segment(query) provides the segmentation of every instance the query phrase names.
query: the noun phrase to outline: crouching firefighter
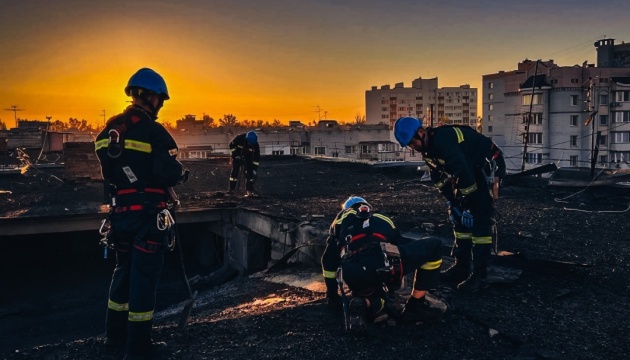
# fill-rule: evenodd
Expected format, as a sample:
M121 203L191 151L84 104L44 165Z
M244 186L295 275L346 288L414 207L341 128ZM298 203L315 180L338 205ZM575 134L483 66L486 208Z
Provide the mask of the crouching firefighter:
M326 248L322 257L322 268L327 291L328 304L338 308L340 303L345 302L344 281L353 295L347 308L344 304L345 320L352 317L350 331L358 317L358 328L364 323L371 323L383 312L387 312L395 318L400 314L393 314L387 301L393 297L393 291L400 288L403 276L415 271L412 292L404 307L401 319L406 322L434 322L440 319L443 311L431 305L424 297L428 291L437 288L439 281L439 270L442 262L441 241L436 238L425 238L414 242L403 238L391 219L383 214L374 211L364 198L354 196L347 199L331 225Z
M115 250L116 263L110 287L106 319L106 337L105 344L109 349L125 350L125 359L152 359L166 349L166 344L152 340L152 325L156 299L156 292L169 239L168 223L172 219L166 206L169 200L168 188L186 180L181 164L176 158L178 149L174 140L162 125L156 122L157 115L165 100L169 99L166 83L159 74L148 68L142 68L131 77L124 92L132 98L132 103L124 112L109 119L104 130L98 136L96 142L96 153L100 162L110 208L109 220L110 228L106 238L108 245Z

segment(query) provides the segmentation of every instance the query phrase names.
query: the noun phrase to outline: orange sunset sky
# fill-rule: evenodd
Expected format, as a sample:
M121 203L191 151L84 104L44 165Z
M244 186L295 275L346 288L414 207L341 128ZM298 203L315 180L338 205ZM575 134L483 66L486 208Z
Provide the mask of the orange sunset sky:
M168 1L0 0L0 118L10 127L14 127L14 112L6 109L17 104L19 119L44 120L48 116L65 121L70 117L98 122L122 110L128 99L122 91L128 79L140 67L151 67L165 77L171 97L160 113L160 120L173 122L187 114L193 114L200 118L205 113L217 119L231 113L241 120L299 120L305 123L318 119L317 106L328 119L352 121L357 114L365 115L365 91L374 86L403 82L409 87L413 79L438 77L440 87L468 84L480 90L482 75L513 69L524 59L553 59L561 66L595 62L596 53L592 42L605 36L621 41L630 40L630 29L627 18L630 13L630 0L580 0L531 1L487 0L460 1L362 0L248 0L236 1L190 0Z

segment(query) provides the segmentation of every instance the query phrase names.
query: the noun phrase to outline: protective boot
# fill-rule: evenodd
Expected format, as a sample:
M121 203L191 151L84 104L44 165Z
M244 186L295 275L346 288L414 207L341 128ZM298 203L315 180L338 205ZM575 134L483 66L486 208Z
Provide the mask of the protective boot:
M238 181L230 180L229 183L229 189L228 193L233 193L235 191Z
M401 315L403 321L407 323L423 322L426 323L435 323L439 321L443 315L443 311L436 307L433 307L429 301L425 297L419 298L410 297L407 301Z
M475 244L472 249L473 257L473 273L464 281L459 284L457 288L463 292L473 293L489 287L487 280L487 271L492 245L490 244Z
M472 244L472 240L468 239L457 239L456 237L453 247L452 254L455 259L455 263L450 267L440 273L440 282L457 284L468 278L470 274L472 251L473 246Z
M126 353L124 360L133 360L156 359L163 354L168 347L166 343L162 342L153 342L151 337L152 329L152 321L128 321L128 335Z
M368 305L366 299L359 297L353 297L350 301L348 307L348 322L346 325L346 330L353 332L365 332L368 322L368 314L369 310Z
M127 334L127 327L128 311L115 311L111 309L107 309L106 318L106 338L104 342L105 348L107 353L115 353L124 351Z

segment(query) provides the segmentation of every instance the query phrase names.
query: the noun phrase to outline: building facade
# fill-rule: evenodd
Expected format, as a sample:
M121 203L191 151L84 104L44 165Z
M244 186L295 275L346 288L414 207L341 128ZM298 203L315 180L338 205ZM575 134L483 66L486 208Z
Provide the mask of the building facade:
M179 147L182 158L208 158L218 154L225 155L229 154L228 144L236 135L252 130L257 132L262 155L307 155L354 160L379 161L386 161L399 160L402 156L398 145L390 140L390 130L387 124L370 125L366 124L356 124L348 125L340 124L335 120L321 120L314 126L307 126L297 122L291 122L289 126L275 127L265 127L257 129L238 127L217 127L203 128L193 121L178 123L179 128L171 132Z
M553 162L560 167L585 167L614 168L630 159L630 44L614 45L614 39L605 39L595 42L597 53L597 66L587 63L571 66L558 66L553 60L543 61L525 60L519 63L516 69L482 76L483 116L482 132L493 139L504 151L508 170L519 171Z
M438 87L438 77L430 79L419 78L412 81L411 87L404 87L404 83L398 83L392 88L388 85L384 85L379 88L375 86L365 92L366 112L366 124L377 124L382 123L387 124L392 128L395 121L400 117L411 116L424 119L429 124L436 126L443 123L466 125L475 127L477 123L477 89L464 84L458 87Z

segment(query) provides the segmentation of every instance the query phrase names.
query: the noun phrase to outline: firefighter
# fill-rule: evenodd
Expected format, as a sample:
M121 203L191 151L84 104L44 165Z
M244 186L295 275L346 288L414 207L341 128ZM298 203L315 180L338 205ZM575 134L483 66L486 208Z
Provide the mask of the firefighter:
M427 291L437 288L439 281L439 269L442 263L441 252L441 240L431 237L415 241L403 238L393 222L389 217L373 210L371 205L361 197L351 196L342 205L341 210L331 224L326 248L321 259L324 278L327 290L327 300L330 307L337 308L341 302L336 274L340 267L343 280L354 295L350 302L350 312L355 315L359 313L367 323L372 322L381 312L386 310L387 295L400 287L403 276L415 270L415 275L412 292L406 303L402 313L402 319L406 321L436 322L441 316L443 311L432 306L425 296ZM384 286L388 288L388 293L383 290Z
M152 69L142 68L132 75L124 90L126 95L132 97L132 104L124 112L109 119L104 129L96 138L96 153L100 162L110 208L109 219L111 226L107 241L116 251L116 263L110 287L106 319L106 346L111 349L125 348L125 360L140 359L150 359L165 351L167 345L163 342L154 342L152 338L152 325L156 299L156 293L168 240L168 231L157 227L159 213L163 216L169 200L168 189L184 180L181 163L176 159L178 148L174 140L164 127L155 121L160 109L169 96L164 79Z
M459 290L465 292L474 292L488 287L487 278L487 269L493 241L494 211L494 202L489 181L498 183L505 174L505 163L501 150L487 137L466 126L456 126L424 127L421 120L411 117L404 117L397 120L394 127L395 137L402 147L408 146L412 149L421 153L430 171L431 178L436 187L447 201L448 211L453 227L455 239L452 252L455 259L454 265L442 272L441 281L456 283Z
M260 148L258 142L258 135L254 130L249 132L237 135L233 139L229 144L231 155L230 163L232 164L232 170L230 174L229 185L229 189L228 193L233 193L236 188L241 164L244 164L244 168L246 181L246 196L255 196L254 186L260 159Z

